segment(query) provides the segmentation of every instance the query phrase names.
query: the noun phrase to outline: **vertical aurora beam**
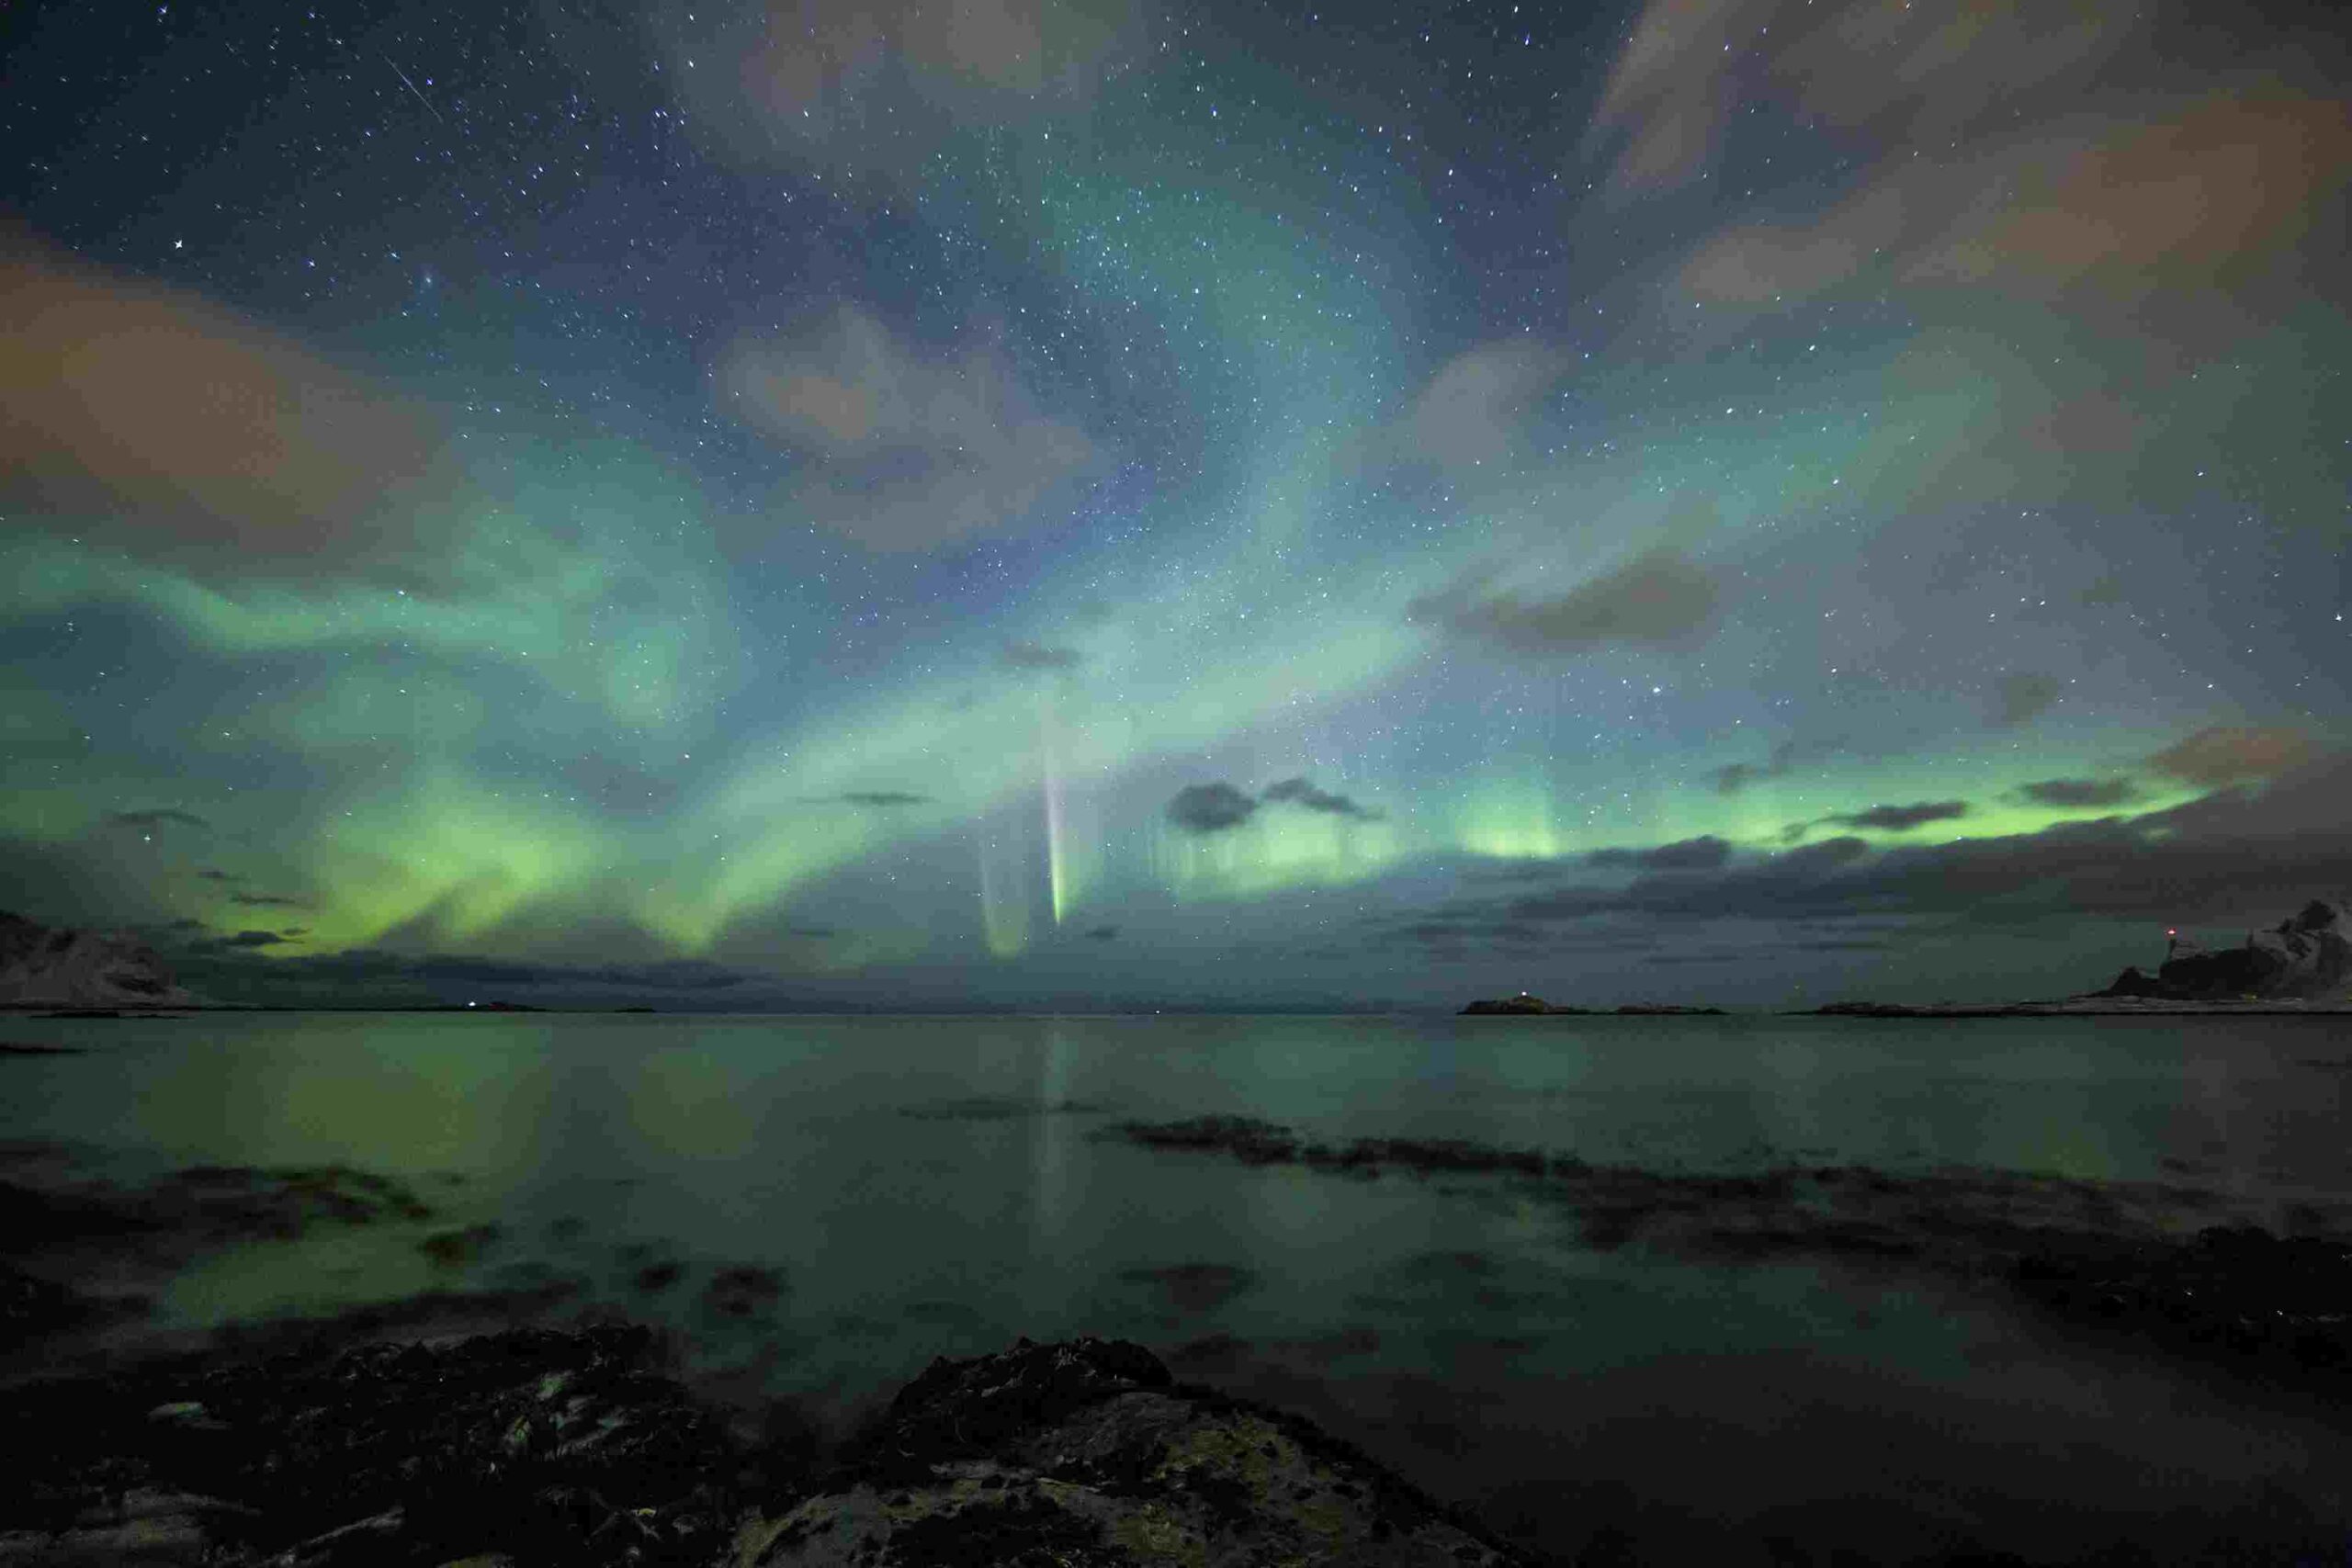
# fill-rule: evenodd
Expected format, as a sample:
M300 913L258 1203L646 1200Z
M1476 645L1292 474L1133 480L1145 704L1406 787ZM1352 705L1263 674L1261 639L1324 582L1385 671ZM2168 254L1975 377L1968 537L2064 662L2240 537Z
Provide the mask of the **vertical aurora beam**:
M1039 724L1051 912L1055 926L1059 927L1069 907L1070 892L1066 880L1066 818L1063 783L1057 761L1057 745L1050 701L1040 695Z

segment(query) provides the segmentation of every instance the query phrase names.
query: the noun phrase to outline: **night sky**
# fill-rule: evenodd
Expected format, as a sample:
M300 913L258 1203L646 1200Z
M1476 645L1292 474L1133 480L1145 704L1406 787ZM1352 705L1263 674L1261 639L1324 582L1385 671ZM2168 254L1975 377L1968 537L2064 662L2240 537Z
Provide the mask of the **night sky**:
M1523 987L1564 1002L1983 998L2080 990L2160 958L2168 925L2222 942L2352 886L2351 50L2301 9L2096 0L1651 0L1645 5L1154 6L1109 0L607 0L507 6L369 0L358 5L39 5L10 10L0 96L0 908L146 933L193 987L221 998L616 1000L696 1006L1442 1006Z

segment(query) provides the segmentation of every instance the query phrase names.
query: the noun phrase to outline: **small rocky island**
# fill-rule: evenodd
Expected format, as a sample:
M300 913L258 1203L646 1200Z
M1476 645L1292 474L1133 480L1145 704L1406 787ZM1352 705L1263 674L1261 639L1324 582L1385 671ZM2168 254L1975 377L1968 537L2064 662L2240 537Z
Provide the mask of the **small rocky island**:
M1580 1007L1550 1003L1523 991L1511 998L1476 999L1461 1010L1459 1016L1720 1016L1724 1010L1715 1007L1659 1004L1628 1004L1611 1009Z

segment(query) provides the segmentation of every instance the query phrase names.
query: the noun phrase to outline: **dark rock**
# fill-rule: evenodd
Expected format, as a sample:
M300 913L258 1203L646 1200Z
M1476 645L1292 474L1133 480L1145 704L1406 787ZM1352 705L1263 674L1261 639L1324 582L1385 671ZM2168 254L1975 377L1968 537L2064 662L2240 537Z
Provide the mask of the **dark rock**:
M433 1233L418 1243L419 1250L436 1264L445 1267L460 1267L476 1261L500 1238L500 1228L493 1224L479 1224L460 1229Z
M1098 1568L1163 1564L1405 1568L1517 1564L1521 1561L1457 1514L1443 1508L1351 1449L1295 1417L1173 1382L1165 1365L1138 1345L1091 1339L1041 1346L1023 1339L1007 1352L964 1361L937 1360L907 1387L812 1491L749 1519L735 1539L736 1562L749 1565L864 1564L873 1568L1069 1564Z
M147 1560L221 1564L437 1562L502 1551L529 1562L701 1563L716 1558L734 1522L746 1456L723 1422L650 1368L657 1348L650 1329L610 1326L571 1333L525 1329L438 1347L373 1345L326 1358L292 1352L245 1365L184 1364L18 1387L11 1393L12 1418L45 1438L15 1465L16 1499L0 1517L0 1562L102 1560L137 1538L175 1543Z
M2173 1239L2183 1224L2221 1218L2235 1206L2229 1194L2167 1183L2085 1181L2041 1174L1957 1167L1914 1176L1858 1168L1786 1166L1746 1176L1658 1172L1449 1140L1361 1139L1339 1150L1302 1144L1287 1128L1243 1118L1179 1123L1174 1137L1145 1125L1126 1134L1146 1147L1223 1153L1266 1164L1266 1150L1291 1149L1283 1160L1318 1170L1376 1170L1387 1162L1423 1171L1488 1172L1527 1179L1518 1190L1555 1200L1576 1213L1587 1246L1604 1252L1637 1244L1702 1260L1752 1262L1809 1256L1902 1262L1976 1281L2003 1281L2045 1306L2111 1331L2128 1331L2173 1349L2234 1350L2233 1370L2252 1375L2290 1361L2301 1377L2352 1375L2352 1241L2343 1234L2350 1208L2332 1219L2314 1206L2290 1219L2308 1234L2282 1240L2252 1224L2211 1225L2188 1247Z

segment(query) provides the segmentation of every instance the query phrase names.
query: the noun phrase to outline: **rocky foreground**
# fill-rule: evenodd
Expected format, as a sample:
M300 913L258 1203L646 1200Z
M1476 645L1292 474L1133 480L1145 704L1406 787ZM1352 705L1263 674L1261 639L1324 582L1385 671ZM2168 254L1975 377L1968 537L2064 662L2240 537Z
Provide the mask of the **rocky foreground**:
M660 1371L657 1337L640 1325L564 1331L524 1329L444 1345L367 1346L324 1359L288 1354L242 1366L167 1365L101 1378L61 1379L14 1391L10 1426L38 1438L13 1466L11 1504L0 1505L0 1563L164 1563L315 1568L379 1563L851 1565L883 1568L1309 1564L1500 1568L1524 1561L1346 1445L1284 1414L1175 1383L1165 1364L1136 1344L1087 1338L933 1364L902 1389L880 1417L822 1460L804 1443L749 1441Z
M341 1314L217 1331L197 1349L150 1335L137 1359L93 1348L91 1335L145 1317L144 1297L85 1293L85 1280L157 1280L234 1238L294 1236L316 1228L444 1224L416 1244L437 1260L481 1243L396 1180L344 1168L187 1169L128 1188L80 1176L50 1152L18 1149L0 1187L0 1404L14 1456L0 1471L0 1565L134 1562L319 1568L336 1565L839 1564L867 1568L1496 1564L1560 1563L1539 1537L1514 1547L1306 1419L1176 1381L1164 1361L1135 1343L1084 1339L933 1363L870 1418L837 1438L789 1403L730 1404L684 1382L675 1341L617 1316L547 1325L570 1303L564 1280L508 1293L443 1291ZM1797 1165L1738 1175L1663 1172L1459 1141L1382 1137L1324 1145L1269 1121L1210 1116L1173 1122L1115 1122L1095 1134L1181 1163L1223 1158L1329 1180L1439 1179L1573 1212L1586 1245L1724 1262L1845 1257L1956 1277L2013 1296L2091 1336L2333 1403L2352 1396L2352 1203L2290 1204L2264 1229L2228 1191L2192 1179L2124 1183L1957 1167L1921 1174ZM714 1271L705 1297L722 1316L763 1281L746 1267ZM673 1264L642 1271L640 1290L683 1289ZM1577 1563L1635 1562L1596 1536ZM2019 1559L1962 1554L1937 1562L2024 1568ZM1780 1551L1771 1562L1849 1561Z

